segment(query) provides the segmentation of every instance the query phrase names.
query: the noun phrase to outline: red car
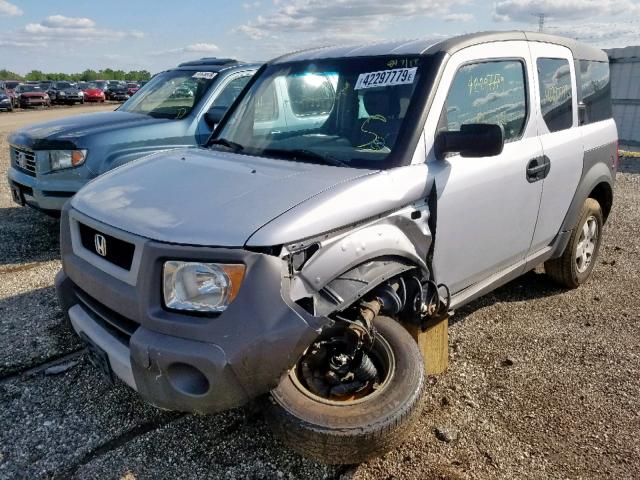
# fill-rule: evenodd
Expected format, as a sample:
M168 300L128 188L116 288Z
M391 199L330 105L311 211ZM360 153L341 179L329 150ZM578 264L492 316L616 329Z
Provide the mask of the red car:
M19 81L8 80L6 81L0 81L0 91L4 88L4 92L11 100L12 107L16 108L19 106L17 96L14 90L20 83Z
M104 91L95 84L89 83L90 84L80 86L84 94L84 102L98 102L103 103L105 100L105 96Z
M127 94L130 96L134 95L140 88L140 87L138 84L134 83L130 83L128 84L127 85Z
M48 94L36 85L26 84L22 84L16 87L15 91L17 95L19 104L21 108L26 108L34 106L42 106L47 107L51 106L51 100Z

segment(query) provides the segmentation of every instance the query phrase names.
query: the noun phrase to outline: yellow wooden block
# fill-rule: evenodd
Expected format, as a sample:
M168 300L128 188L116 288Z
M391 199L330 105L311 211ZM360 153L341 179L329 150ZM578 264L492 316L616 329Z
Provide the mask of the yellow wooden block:
M443 319L429 324L424 332L419 326L413 324L405 323L405 327L416 341L422 353L424 359L426 374L439 374L445 372L448 367L448 317Z

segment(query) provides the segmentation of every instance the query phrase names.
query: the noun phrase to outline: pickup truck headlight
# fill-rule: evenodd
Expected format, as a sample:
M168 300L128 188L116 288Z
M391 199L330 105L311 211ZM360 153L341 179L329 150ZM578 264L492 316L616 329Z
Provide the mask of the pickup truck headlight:
M52 150L44 152L49 156L51 170L57 170L76 167L84 163L87 155L87 150Z
M238 264L226 264L172 261L168 261L164 263L163 274L163 286L164 300L166 307L172 309L199 312L219 313L224 311L237 295L245 273L245 266Z

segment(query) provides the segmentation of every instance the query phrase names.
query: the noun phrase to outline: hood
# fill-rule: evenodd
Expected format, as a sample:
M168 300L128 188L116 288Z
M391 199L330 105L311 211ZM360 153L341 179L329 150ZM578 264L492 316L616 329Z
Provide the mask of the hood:
M95 88L90 88L92 89L84 89L83 91L88 94L93 95L99 95L104 93L103 90Z
M88 136L112 131L159 124L172 121L171 120L155 118L145 115L119 111L113 111L71 116L49 122L35 124L22 129L12 134L9 139L10 144L24 145L34 149L59 148L75 148L83 144L78 140Z
M65 88L61 89L57 89L54 91L59 92L63 92L67 94L75 94L79 93L79 90L76 88Z
M181 244L232 247L240 247L258 229L276 217L317 194L338 185L371 173L369 170L355 169L268 159L201 149L188 149L157 154L114 170L89 183L75 195L71 201L73 208L99 221L131 233L155 240Z
M45 93L47 92L25 92L21 94L21 96L26 98L33 97L42 97L47 94Z

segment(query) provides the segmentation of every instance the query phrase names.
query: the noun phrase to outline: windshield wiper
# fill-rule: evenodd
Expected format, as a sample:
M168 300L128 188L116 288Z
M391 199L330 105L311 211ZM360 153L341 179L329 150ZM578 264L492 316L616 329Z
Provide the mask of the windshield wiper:
M219 138L213 140L209 142L209 145L221 145L232 149L237 152L243 150L244 146L236 142L229 140L225 138Z
M267 148L262 151L262 153L271 156L279 156L295 160L318 160L329 165L336 166L349 167L349 164L332 156L323 155L313 151L305 149L292 149L294 150L285 149Z

